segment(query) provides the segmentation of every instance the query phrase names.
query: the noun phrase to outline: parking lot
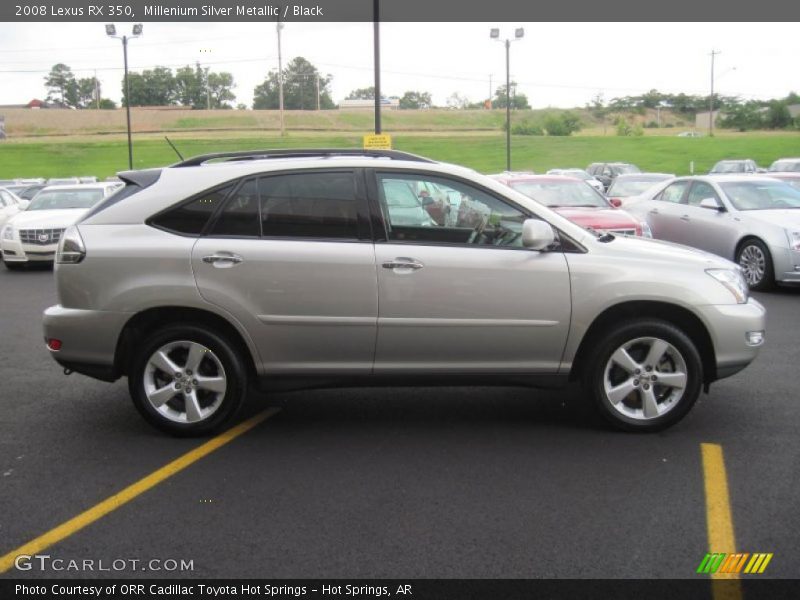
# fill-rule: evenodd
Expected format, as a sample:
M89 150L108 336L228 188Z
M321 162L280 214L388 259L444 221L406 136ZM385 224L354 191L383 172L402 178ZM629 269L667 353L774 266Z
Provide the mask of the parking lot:
M85 527L62 535L45 553L67 560L168 559L193 561L193 572L159 572L156 576L315 578L398 577L528 578L549 577L639 578L692 578L709 545L701 443L719 444L724 452L736 547L717 551L775 553L764 577L800 577L800 446L797 383L800 288L755 295L768 309L767 345L755 363L738 375L713 385L685 420L661 434L637 435L612 432L593 417L576 390L541 392L518 388L425 388L304 391L250 399L242 421L272 406L282 409L253 428ZM150 428L133 409L124 379L110 385L77 375L65 377L43 346L40 312L56 301L52 271L36 270L10 273L0 268L2 294L0 364L2 387L0 473L4 509L0 515L0 554L6 554L72 518L204 443L200 440L170 438ZM42 572L12 570L5 576L42 577ZM49 576L84 577L86 572L62 571ZM113 575L153 576L131 568Z

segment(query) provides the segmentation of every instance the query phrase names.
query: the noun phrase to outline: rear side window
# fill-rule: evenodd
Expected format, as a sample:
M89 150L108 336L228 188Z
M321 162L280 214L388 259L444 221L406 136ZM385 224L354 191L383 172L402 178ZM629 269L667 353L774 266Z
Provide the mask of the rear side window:
M208 221L235 186L231 184L214 190L208 191L197 197L151 219L152 225L177 233L192 235L200 235Z
M231 195L212 228L211 235L245 237L260 237L258 184L256 179L250 179L241 184L237 190Z
M358 205L353 174L349 172L291 174L263 177L259 180L258 188L260 198L261 234L266 237L358 239Z

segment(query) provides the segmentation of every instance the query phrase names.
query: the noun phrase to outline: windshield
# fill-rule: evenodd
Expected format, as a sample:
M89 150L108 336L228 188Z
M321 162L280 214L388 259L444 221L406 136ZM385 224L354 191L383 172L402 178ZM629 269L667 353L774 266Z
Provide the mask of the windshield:
M800 160L794 161L784 160L780 160L775 162L770 166L769 171L774 172L800 172Z
M628 197L637 195L646 191L661 180L655 179L636 180L632 179L624 180L616 179L612 184L608 191L609 197Z
M741 173L745 172L745 162L720 162L715 165L711 172L714 173Z
M732 182L719 184L735 208L742 211L751 210L764 210L777 209L800 208L800 190L782 182L777 181L773 182L757 181L759 182Z
M518 182L511 182L510 186L514 189L539 202L549 207L589 207L608 208L609 204L604 197L587 184L581 181L522 181Z
M89 208L104 198L104 193L102 189L88 189L86 190L44 190L35 196L28 207L27 211Z

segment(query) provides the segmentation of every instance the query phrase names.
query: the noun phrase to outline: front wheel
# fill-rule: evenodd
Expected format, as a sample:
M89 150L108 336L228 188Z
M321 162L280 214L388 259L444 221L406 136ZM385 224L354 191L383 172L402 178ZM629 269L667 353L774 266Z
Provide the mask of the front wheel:
M242 358L234 345L225 337L200 325L175 325L156 332L145 339L133 359L129 375L129 390L135 406L150 424L163 431L180 436L193 436L209 434L218 430L231 420L244 400L247 388L247 375Z
M696 347L688 336L672 324L660 320L640 319L611 330L602 337L584 378L584 382L601 414L617 428L629 431L651 432L664 429L676 423L686 415L698 398L703 378L702 363Z
M770 289L774 284L774 269L770 253L764 243L759 240L753 239L744 242L739 249L736 257L736 261L742 269L746 281L751 290L762 291Z

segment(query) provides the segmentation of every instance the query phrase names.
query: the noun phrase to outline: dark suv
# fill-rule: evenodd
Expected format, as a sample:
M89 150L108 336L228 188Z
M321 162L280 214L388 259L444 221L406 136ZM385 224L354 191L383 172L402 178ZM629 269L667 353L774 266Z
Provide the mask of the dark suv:
M622 174L641 173L641 170L635 165L629 163L617 162L597 162L589 165L586 170L591 175L603 183L606 192L611 184L618 175Z

